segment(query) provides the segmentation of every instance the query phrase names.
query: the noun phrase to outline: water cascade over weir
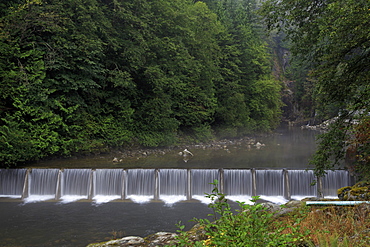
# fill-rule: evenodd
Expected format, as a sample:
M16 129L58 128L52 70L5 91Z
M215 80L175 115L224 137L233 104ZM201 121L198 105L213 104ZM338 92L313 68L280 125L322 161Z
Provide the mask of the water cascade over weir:
M155 197L157 177L158 177L155 169L131 169L124 171L128 174L126 176L127 178L125 182L126 191L126 195L124 199L130 199L136 202L141 203L148 202Z
M261 195L261 198L264 199L268 200L277 199L276 203L277 202L285 200L284 199L284 170L256 170L255 172L256 193L257 195Z
M193 198L201 201L207 203L211 202L205 198L205 193L211 193L214 187L215 186L210 183L213 183L216 179L220 181L219 172L219 170L215 169L204 170L198 169L195 169L191 170L191 198Z
M27 170L25 169L0 169L0 197L19 198L21 198L24 190L24 185L26 182L26 174Z
M159 198L157 198L166 202L170 205L178 201L183 201L189 198L187 196L188 189L187 186L187 174L188 174L186 169L161 169L158 174L159 182Z
M335 171L333 171L329 170L324 178L321 179L323 180L318 182L322 182L322 192L324 196L329 197L333 197L337 198L337 189L345 186L340 186L343 184L351 184L351 179L348 175L348 172L343 170Z
M123 180L124 182L123 175L124 175L121 169L97 169L93 174L93 195L92 199L98 203L103 203L122 198L123 192Z
M83 199L88 199L91 194L91 176L92 174L90 169L66 169L62 172L61 185L61 194L60 198L65 202L69 202L78 200Z
M178 201L190 200L195 199L206 203L211 202L205 198L205 193L211 193L214 185L210 184L215 180L219 180L218 190L223 193L231 200L249 202L252 196L258 195L263 199L279 203L291 199L300 199L304 197L322 196L327 197L337 197L336 190L341 187L352 185L352 180L347 171L342 170L332 171L327 171L327 176L319 180L316 186L309 185L316 179L312 171L301 170L243 169L95 169L0 169L0 197L21 198L26 202L40 201L53 199L63 202L70 202L78 200L91 200L98 204L114 200L131 200L138 203L144 203L153 200L161 200L170 205Z
M303 183L300 181L313 181L316 179L313 171L311 170L304 171L296 170L290 170L289 173L289 182L291 197L293 199L301 199L305 197L313 197L317 195L317 184L313 185L309 183ZM343 180L341 181L345 184L349 184L349 180ZM340 188L335 185L332 187L337 189ZM329 195L337 195L333 193ZM338 171L338 173L340 172L342 171ZM348 174L347 172L347 176L348 178Z
M252 171L250 170L223 170L223 188L220 188L222 192L226 194L228 199L235 201L243 201L250 200L253 194Z
M51 199L55 199L56 197L57 186L59 171L58 169L34 169L30 171L28 177L28 196L24 196L25 202L42 201Z

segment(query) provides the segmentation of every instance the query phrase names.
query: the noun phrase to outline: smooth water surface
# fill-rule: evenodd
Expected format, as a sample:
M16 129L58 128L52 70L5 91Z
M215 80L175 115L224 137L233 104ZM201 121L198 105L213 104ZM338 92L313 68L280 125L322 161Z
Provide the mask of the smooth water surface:
M39 162L32 165L34 167L63 168L200 168L202 169L207 168L211 169L220 168L272 168L277 169L281 168L302 169L307 168L308 161L314 152L316 145L315 135L319 132L308 130L302 130L296 127L288 127L284 126L276 130L276 132L268 136L256 137L254 141L266 145L260 148L244 143L238 145L222 144L222 148L214 148L203 145L189 149L195 156L189 156L185 159L177 153L184 150L180 148L175 148L171 151L163 155L150 155L147 157L139 157L125 158L120 162L112 162L113 158L120 158L119 154L100 155L95 157L72 159L64 159Z
M170 207L165 206L164 203L154 202L147 204L140 204L129 202L113 202L97 206L89 202L79 202L64 204L49 202L22 204L14 202L0 202L0 246L55 246L74 247L85 246L93 242L107 241L115 237L121 237L130 235L145 236L161 231L177 232L176 224L181 221L187 226L187 230L193 224L188 221L195 217L204 218L206 214L211 212L205 204L190 202L178 203Z

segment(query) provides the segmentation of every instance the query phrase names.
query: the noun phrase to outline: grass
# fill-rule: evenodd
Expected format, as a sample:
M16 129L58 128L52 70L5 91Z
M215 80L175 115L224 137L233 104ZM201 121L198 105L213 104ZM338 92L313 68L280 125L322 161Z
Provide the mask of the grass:
M347 246L351 247L370 246L370 205L359 205L357 206L341 206L319 207L313 207L304 219L300 223L302 229L310 230L309 238L314 245L322 247L329 246Z
M292 246L325 247L366 247L370 246L370 205L362 204L364 205L350 206L303 206L293 212L275 219L274 222L280 222L281 225L292 226L299 231L301 236L305 236L303 241L297 245L290 245ZM292 233L291 228L285 228L287 229L281 233L283 234L288 234ZM272 223L271 231L275 230Z

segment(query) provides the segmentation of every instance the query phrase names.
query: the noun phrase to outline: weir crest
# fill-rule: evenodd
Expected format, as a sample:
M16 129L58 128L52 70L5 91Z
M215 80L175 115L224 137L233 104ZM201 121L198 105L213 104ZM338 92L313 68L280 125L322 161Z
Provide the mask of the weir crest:
M304 197L337 197L336 189L353 184L353 179L346 170L327 171L326 176L317 180L317 184L312 187L311 183L316 179L312 170L264 169L42 169L34 168L32 169L0 169L0 197L15 198L20 198L27 202L51 200L57 200L65 203L80 200L91 200L96 203L103 203L115 200L131 200L138 203L148 202L152 200L162 200L168 204L172 204L178 201L191 200L195 199L206 203L210 202L205 198L205 193L211 193L213 188L212 182L217 179L219 181L218 188L220 192L226 194L229 199L248 202L252 196L260 196L264 199L274 198L278 200L300 199Z

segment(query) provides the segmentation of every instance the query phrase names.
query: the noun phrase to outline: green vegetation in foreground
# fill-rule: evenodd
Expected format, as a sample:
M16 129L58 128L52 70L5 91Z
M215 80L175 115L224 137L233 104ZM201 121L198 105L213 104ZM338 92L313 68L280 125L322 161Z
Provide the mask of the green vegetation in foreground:
M68 156L74 153L100 153L115 148L138 146L152 147L172 145L181 142L208 141L216 135L223 137L232 137L258 131L268 131L279 124L281 102L280 97L281 83L273 79L271 71L272 61L266 41L262 38L261 25L256 15L257 4L255 0L242 1L214 0L211 8L204 2L188 0L9 0L0 5L0 167L41 159L50 156Z
M203 236L197 237L204 240L193 241L192 232L183 232L184 226L179 225L180 228L176 246L243 246L248 247L285 246L300 246L315 247L313 246L330 247L362 247L369 246L370 240L370 234L369 230L370 224L370 207L365 204L354 207L309 207L304 205L304 203L293 211L279 216L275 215L267 208L262 205L257 203L258 197L253 197L252 201L255 205L248 205L239 202L240 209L234 214L224 195L218 192L217 187L218 183L216 179L213 184L215 187L211 194L206 194L213 202L208 206L213 209L214 213L210 215L215 218L212 222L206 219L194 219L205 232Z
M252 201L255 205L249 205L238 201L240 208L235 215L233 212L224 195L217 190L218 182L216 179L213 184L215 186L211 194L207 194L206 198L210 198L213 202L208 206L213 209L214 213L209 216L215 217L212 222L207 219L194 219L204 228L206 240L191 243L187 232L182 232L183 226L180 226L179 234L178 238L179 242L178 246L291 246L298 245L303 242L304 238L308 233L304 234L299 234L299 226L293 226L282 224L274 220L274 214L268 210L261 204L257 204L258 197L253 197ZM285 231L288 227L291 231L289 232ZM298 218L297 223L301 220Z

